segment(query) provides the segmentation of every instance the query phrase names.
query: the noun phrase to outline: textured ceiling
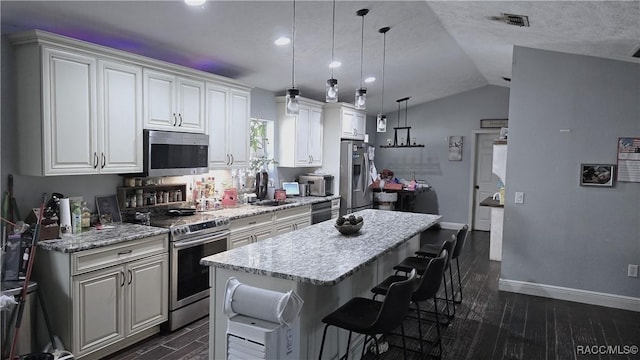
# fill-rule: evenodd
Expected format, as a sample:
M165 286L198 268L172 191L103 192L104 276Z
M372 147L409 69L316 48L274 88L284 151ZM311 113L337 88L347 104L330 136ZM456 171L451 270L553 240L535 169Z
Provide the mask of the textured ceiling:
M336 2L336 31L335 58L344 64L334 72L340 87L340 101L353 102L353 92L360 82L361 18L355 14L358 9L367 8L371 10L365 19L363 76L376 76L378 81L368 85L368 114L380 112L383 36L376 31L383 26L392 27L387 37L384 102L385 113L396 109L395 99L410 96L409 106L491 84L509 86L501 77L511 77L512 47L517 45L605 57L628 59L640 46L640 1L539 2L535 1L442 1L340 1ZM37 28L105 45L230 77L284 95L284 90L292 84L291 46L277 47L272 43L277 37L291 33L292 1L209 1L203 7L192 8L179 1L4 1L0 2L2 34ZM296 2L295 83L305 97L324 101L324 83L331 73L327 66L331 56L331 1L298 1ZM503 13L528 14L531 27L525 28L508 25L497 19Z

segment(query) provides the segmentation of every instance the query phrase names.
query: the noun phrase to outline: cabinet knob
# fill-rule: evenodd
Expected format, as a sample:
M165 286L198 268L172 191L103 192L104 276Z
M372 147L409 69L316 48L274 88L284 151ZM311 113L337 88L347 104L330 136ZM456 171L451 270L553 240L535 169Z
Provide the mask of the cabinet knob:
M132 270L130 269L128 269L129 279L128 284L130 285L132 282Z
M125 275L123 271L120 271L121 277L121 287L123 287L125 283Z
M97 169L98 163L98 157L97 152L94 152L94 169Z
M232 164L236 161L235 160L233 156L233 154L230 154L231 161L230 165L234 165Z
M178 127L179 126L181 127L183 123L183 120L181 114L178 114L180 120L179 123Z
M226 164L226 165L230 165L230 155L228 154L226 154L227 159Z
M173 121L173 126L176 126L177 122L177 120L176 113L173 113L174 123Z
M101 166L102 170L106 165L106 158L104 154L104 153L105 152L101 153L102 162Z

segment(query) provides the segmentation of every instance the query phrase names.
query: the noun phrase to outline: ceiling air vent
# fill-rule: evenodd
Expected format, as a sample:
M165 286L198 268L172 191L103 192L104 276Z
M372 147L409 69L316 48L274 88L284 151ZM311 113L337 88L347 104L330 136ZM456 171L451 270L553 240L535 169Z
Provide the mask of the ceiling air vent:
M523 27L530 27L529 23L528 16L503 13L503 17L505 22L510 25L518 26Z

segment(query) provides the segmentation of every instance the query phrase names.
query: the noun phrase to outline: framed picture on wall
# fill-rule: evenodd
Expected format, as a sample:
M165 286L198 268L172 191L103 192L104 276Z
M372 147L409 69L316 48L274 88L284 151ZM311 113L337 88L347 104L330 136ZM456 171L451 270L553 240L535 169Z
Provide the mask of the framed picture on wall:
M462 161L462 156L463 136L448 136L448 150L449 148L448 159L450 161Z
M581 168L580 183L581 186L591 186L612 187L614 182L614 177L615 165L611 164L581 164Z

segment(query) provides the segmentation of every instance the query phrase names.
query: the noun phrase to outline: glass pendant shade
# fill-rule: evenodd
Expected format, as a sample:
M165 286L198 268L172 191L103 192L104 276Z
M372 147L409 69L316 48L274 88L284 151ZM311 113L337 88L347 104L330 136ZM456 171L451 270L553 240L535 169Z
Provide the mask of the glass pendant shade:
M365 88L360 88L355 90L355 99L354 104L356 109L360 109L362 110L366 109L366 95L367 89Z
M381 113L377 115L376 124L377 122L377 132L386 132L387 122L387 118L385 114Z
M338 100L338 83L337 79L331 78L326 81L326 102L337 102Z
M298 100L299 96L299 90L295 88L289 88L286 92L285 102L286 106L286 114L289 115L297 115L299 112L299 104Z

